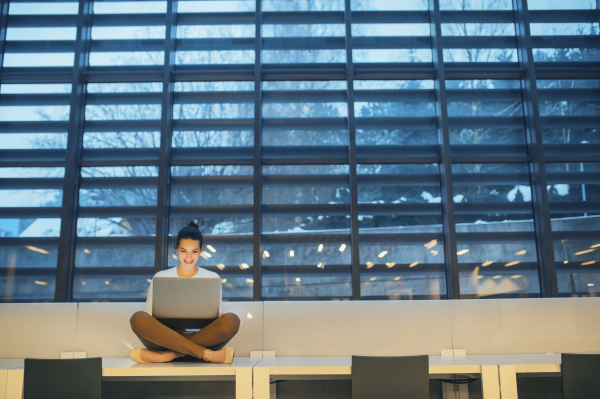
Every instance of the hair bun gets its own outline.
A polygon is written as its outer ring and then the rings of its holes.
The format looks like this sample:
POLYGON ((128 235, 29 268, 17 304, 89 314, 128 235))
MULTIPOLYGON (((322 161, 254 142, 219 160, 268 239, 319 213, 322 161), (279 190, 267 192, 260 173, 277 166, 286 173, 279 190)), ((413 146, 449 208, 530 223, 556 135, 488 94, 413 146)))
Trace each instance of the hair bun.
POLYGON ((198 229, 199 229, 199 225, 192 221, 193 222, 191 222, 187 225, 195 228, 198 229))

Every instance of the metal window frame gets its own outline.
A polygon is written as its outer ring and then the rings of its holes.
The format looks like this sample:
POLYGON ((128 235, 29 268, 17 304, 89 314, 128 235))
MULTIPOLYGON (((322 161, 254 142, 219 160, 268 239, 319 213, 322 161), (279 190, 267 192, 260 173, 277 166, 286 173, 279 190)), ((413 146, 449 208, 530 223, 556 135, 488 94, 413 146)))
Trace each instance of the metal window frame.
MULTIPOLYGON (((460 299, 457 240, 474 239, 455 232, 455 215, 488 212, 526 213, 525 205, 493 203, 454 206, 453 183, 474 182, 472 176, 452 175, 452 163, 528 163, 529 175, 494 176, 489 179, 529 181, 532 185, 534 232, 515 236, 479 234, 477 240, 535 239, 542 297, 558 297, 554 241, 562 237, 583 238, 580 232, 552 232, 550 206, 545 184, 572 176, 546 173, 545 162, 596 162, 600 154, 600 145, 572 145, 567 148, 542 142, 542 126, 595 127, 600 121, 595 116, 554 118, 539 115, 540 98, 595 99, 589 90, 537 90, 537 79, 600 79, 600 62, 534 62, 533 49, 557 46, 598 48, 597 37, 531 36, 530 23, 600 22, 600 9, 590 10, 527 10, 527 0, 512 0, 512 11, 441 11, 438 0, 429 0, 428 11, 352 11, 350 0, 344 0, 344 11, 322 12, 262 12, 262 2, 257 0, 255 12, 213 13, 177 13, 177 0, 167 0, 166 14, 92 15, 92 0, 80 0, 78 15, 8 15, 9 0, 0 0, 0 83, 71 83, 71 94, 2 95, 0 105, 70 105, 70 121, 0 122, 0 133, 68 132, 67 149, 0 150, 0 167, 65 167, 64 179, 0 179, 2 187, 63 187, 62 208, 0 208, 0 216, 35 217, 61 217, 61 237, 27 239, 27 243, 58 244, 55 293, 55 302, 73 301, 76 243, 109 241, 102 239, 77 238, 77 218, 122 215, 156 218, 156 237, 133 237, 131 242, 155 242, 155 272, 166 268, 171 240, 169 236, 169 217, 195 215, 253 215, 253 300, 262 300, 262 276, 272 271, 262 269, 262 245, 278 241, 271 235, 262 235, 262 216, 321 213, 347 215, 347 205, 263 205, 262 188, 269 185, 310 184, 305 177, 281 178, 261 174, 264 165, 349 164, 352 299, 361 300, 359 240, 369 238, 358 230, 358 213, 408 215, 442 213, 447 299, 460 299), (357 174, 357 163, 395 164, 439 163, 442 204, 358 204, 357 187, 366 181, 357 174), (170 206, 170 185, 253 185, 253 204, 237 206, 170 206), (153 185, 157 183, 157 207, 79 207, 80 187, 112 187, 153 185), (310 147, 263 147, 262 131, 292 126, 314 129, 348 129, 348 146, 310 147), (392 127, 399 125, 437 129, 438 145, 420 145, 408 150, 400 146, 357 146, 355 129, 392 127), (450 145, 449 126, 480 125, 526 129, 527 146, 503 145, 479 146, 476 154, 468 146, 450 145), (253 145, 246 147, 185 149, 172 147, 173 130, 194 129, 246 129, 254 132, 253 145), (522 99, 525 117, 449 117, 447 101, 466 96, 494 99, 522 99), (296 119, 262 118, 263 102, 347 102, 348 118, 310 118, 296 119), (83 136, 86 131, 130 131, 133 127, 138 131, 161 131, 160 148, 118 149, 83 149, 83 136), (364 118, 354 116, 354 101, 398 101, 434 101, 437 109, 435 117, 409 118, 364 118), (224 120, 173 120, 174 103, 254 103, 254 119, 224 120), (160 120, 124 121, 84 121, 86 104, 162 104, 160 120), (316 64, 262 64, 262 49, 288 48, 345 50, 346 63, 316 64), (254 64, 212 65, 175 65, 176 51, 190 48, 254 50, 254 64), (90 51, 132 51, 142 45, 145 50, 165 51, 163 65, 141 66, 89 67, 90 51), (262 25, 302 23, 345 24, 345 37, 262 38, 262 25), (352 50, 365 48, 432 49, 432 62, 408 63, 353 63, 352 50), (431 25, 430 37, 352 37, 352 23, 421 23, 431 25), (177 25, 254 24, 255 34, 252 38, 176 39, 177 25), (74 44, 75 67, 3 67, 4 53, 71 51, 74 44), (517 48, 518 63, 443 62, 443 49, 464 48, 517 48), (166 40, 91 40, 92 18, 95 26, 166 26, 166 40), (224 179, 171 177, 171 165, 253 165, 254 175, 224 179), (441 37, 441 26, 447 23, 509 23, 515 26, 515 37, 441 37), (76 41, 6 41, 8 27, 70 27, 77 25, 76 41), (158 166, 158 178, 90 179, 81 177, 81 166, 158 166), (262 92, 262 81, 337 80, 347 82, 346 90, 288 93, 262 92), (174 93, 175 81, 254 81, 254 92, 174 93), (435 82, 434 90, 404 91, 354 90, 354 80, 396 80, 429 79, 435 82), (513 79, 522 82, 519 90, 470 91, 446 90, 446 79, 513 79), (163 91, 155 93, 85 93, 88 82, 162 82, 163 91)), ((553 211, 566 213, 581 210, 600 212, 600 202, 553 204, 553 211)), ((394 177, 395 184, 407 185, 422 178, 417 176, 394 177)), ((0 246, 19 245, 25 240, 1 238, 0 246)), ((595 173, 575 177, 580 182, 598 180, 595 173)), ((339 176, 327 176, 321 184, 341 182, 339 176)), ((410 237, 389 237, 403 243, 410 237)), ((384 175, 369 183, 384 182, 384 175)))

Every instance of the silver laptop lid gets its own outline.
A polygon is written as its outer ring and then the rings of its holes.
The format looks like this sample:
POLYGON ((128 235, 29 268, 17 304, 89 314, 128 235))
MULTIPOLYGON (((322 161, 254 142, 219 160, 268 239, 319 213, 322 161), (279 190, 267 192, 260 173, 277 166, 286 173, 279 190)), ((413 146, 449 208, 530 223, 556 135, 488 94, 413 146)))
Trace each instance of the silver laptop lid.
POLYGON ((219 278, 192 278, 170 277, 154 277, 153 282, 152 315, 158 319, 217 319, 219 316, 221 300, 222 285, 219 278))

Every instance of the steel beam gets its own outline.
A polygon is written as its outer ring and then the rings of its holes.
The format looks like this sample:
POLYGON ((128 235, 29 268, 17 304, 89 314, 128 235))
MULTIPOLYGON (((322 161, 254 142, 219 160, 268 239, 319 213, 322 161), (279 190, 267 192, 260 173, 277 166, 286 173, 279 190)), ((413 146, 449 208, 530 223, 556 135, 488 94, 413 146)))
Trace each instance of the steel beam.
POLYGON ((87 86, 83 78, 83 74, 89 64, 89 45, 91 41, 91 35, 93 8, 93 0, 80 0, 77 21, 77 34, 74 51, 74 66, 72 70, 72 86, 70 104, 70 114, 68 126, 68 139, 66 152, 65 169, 61 215, 61 228, 58 251, 55 297, 55 302, 67 302, 72 300, 73 280, 75 270, 78 208, 79 208, 80 162, 82 158, 85 117, 85 110, 87 86))
POLYGON ((171 173, 170 166, 173 128, 173 115, 174 83, 172 77, 175 61, 176 48, 177 10, 178 0, 167 0, 166 25, 166 37, 164 45, 163 88, 161 102, 162 106, 160 126, 161 136, 161 144, 159 157, 157 199, 156 230, 155 260, 154 269, 155 273, 168 268, 169 244, 169 225, 171 173))
POLYGON ((447 107, 447 101, 445 67, 443 60, 443 47, 441 29, 441 15, 439 0, 430 0, 429 3, 432 40, 433 61, 437 71, 437 78, 435 82, 437 121, 438 141, 440 160, 441 195, 442 199, 443 241, 446 272, 446 294, 448 299, 459 299, 460 295, 457 248, 453 195, 453 187, 450 146, 449 121, 447 107))
POLYGON ((547 182, 539 105, 535 68, 530 30, 530 24, 527 0, 513 0, 519 60, 526 72, 521 81, 523 97, 525 124, 528 151, 531 158, 529 169, 531 177, 531 186, 537 257, 539 265, 539 274, 541 293, 542 297, 558 297, 558 289, 552 232, 551 219, 547 186, 547 182))
POLYGON ((253 301, 258 301, 262 300, 262 196, 262 165, 263 161, 262 140, 262 56, 262 25, 263 21, 262 4, 262 0, 256 0, 256 7, 254 17, 255 30, 254 47, 255 54, 254 75, 254 124, 253 128, 254 134, 254 141, 253 164, 254 168, 253 193, 253 301))
POLYGON ((354 65, 352 55, 353 42, 352 33, 352 21, 351 0, 345 0, 345 10, 344 14, 345 30, 346 70, 348 116, 347 120, 348 138, 348 153, 349 175, 350 199, 351 241, 352 288, 352 300, 361 300, 359 237, 359 227, 358 212, 359 214, 358 199, 357 158, 356 133, 356 125, 354 109, 355 94, 354 89, 354 65))

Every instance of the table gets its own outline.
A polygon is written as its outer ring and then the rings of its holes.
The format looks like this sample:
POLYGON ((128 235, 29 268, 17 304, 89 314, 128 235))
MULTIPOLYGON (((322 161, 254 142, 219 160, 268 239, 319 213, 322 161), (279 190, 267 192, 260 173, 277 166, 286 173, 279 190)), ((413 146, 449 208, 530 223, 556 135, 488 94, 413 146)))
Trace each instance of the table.
MULTIPOLYGON (((137 364, 128 358, 102 358, 102 379, 142 380, 236 380, 236 399, 252 399, 252 369, 261 358, 236 357, 231 365, 225 365, 210 363, 188 362, 182 362, 147 364, 137 364)), ((21 399, 23 390, 24 366, 24 359, 0 359, 0 399, 21 399), (2 379, 4 383, 4 389, 2 389, 2 379)))
MULTIPOLYGON (((270 358, 263 358, 253 368, 254 380, 254 399, 270 399, 270 381, 271 377, 307 379, 327 377, 344 379, 351 377, 351 357, 274 357, 270 358)), ((429 356, 429 374, 481 374, 483 395, 484 399, 500 399, 498 365, 483 363, 479 360, 466 357, 458 357, 450 356, 446 357, 436 356, 429 356)))
POLYGON ((518 354, 516 355, 477 355, 467 356, 467 359, 484 364, 497 365, 499 369, 499 375, 500 391, 503 399, 518 399, 516 373, 533 373, 556 374, 561 372, 561 354, 518 354))

